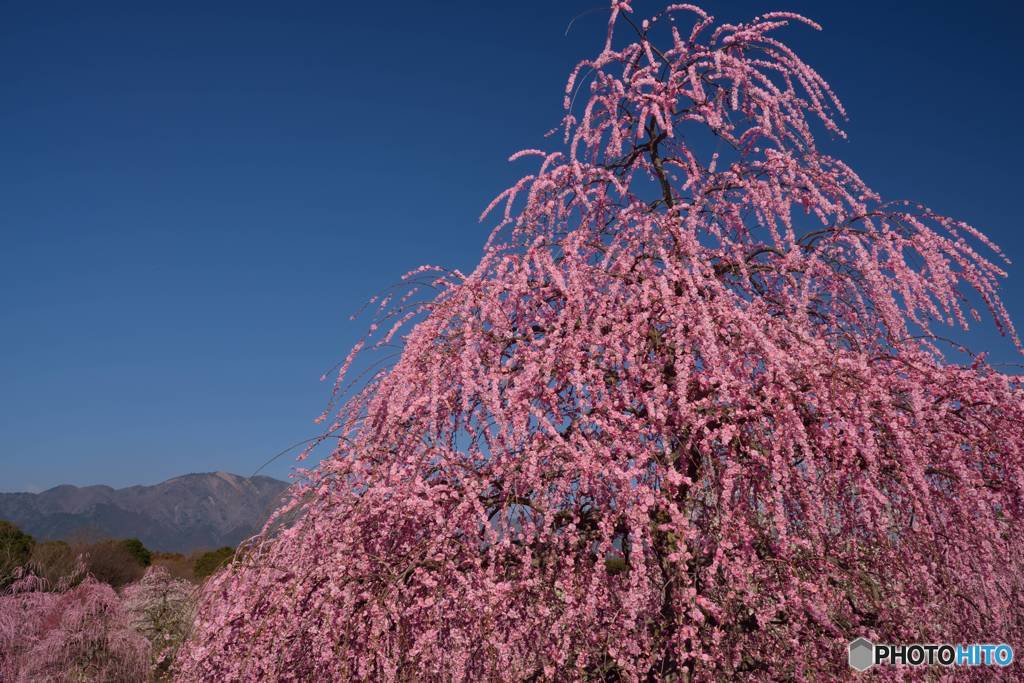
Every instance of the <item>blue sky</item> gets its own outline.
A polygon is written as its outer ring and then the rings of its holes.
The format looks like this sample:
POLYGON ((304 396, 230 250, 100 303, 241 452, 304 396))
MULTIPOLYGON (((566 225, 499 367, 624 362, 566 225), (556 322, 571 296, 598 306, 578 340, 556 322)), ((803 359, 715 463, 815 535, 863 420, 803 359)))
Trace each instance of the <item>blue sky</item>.
MULTIPOLYGON (((587 14, 564 36, 567 22, 599 0, 525 2, 351 3, 176 2, 2 2, 0 11, 0 490, 37 490, 61 483, 147 484, 190 471, 226 470, 248 475, 277 450, 315 433, 313 422, 329 390, 317 378, 346 353, 365 326, 348 315, 410 268, 426 262, 471 269, 488 233, 476 220, 482 208, 523 171, 504 162, 513 150, 553 144, 541 136, 558 122, 565 78, 573 63, 601 48, 606 14, 587 14)), ((830 3, 734 0, 703 5, 722 20, 741 20, 772 8, 799 11, 822 22, 825 32, 789 28, 784 38, 831 82, 848 108, 850 141, 831 148, 886 197, 913 198, 982 227, 1016 261, 1004 292, 1012 315, 1024 327, 1024 238, 1020 229, 1022 127, 1018 123, 1024 55, 1017 38, 1024 11, 1017 3, 830 3)), ((969 341, 1002 362, 1021 360, 987 323, 969 341)), ((293 461, 286 456, 266 470, 285 477, 293 461)), ((637 0, 637 13, 650 14, 663 3, 637 0)))

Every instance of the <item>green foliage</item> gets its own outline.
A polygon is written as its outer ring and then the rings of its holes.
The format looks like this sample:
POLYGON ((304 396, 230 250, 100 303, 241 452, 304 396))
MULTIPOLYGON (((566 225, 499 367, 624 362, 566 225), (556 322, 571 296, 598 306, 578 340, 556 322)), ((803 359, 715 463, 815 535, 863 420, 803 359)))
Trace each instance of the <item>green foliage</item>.
POLYGON ((147 567, 151 565, 152 561, 152 554, 143 544, 138 538, 130 538, 122 540, 122 544, 139 562, 142 566, 147 567))
POLYGON ((194 567, 195 576, 200 579, 207 578, 230 561, 234 556, 235 550, 230 547, 223 547, 216 550, 205 553, 196 560, 194 567))
POLYGON ((19 527, 7 521, 0 520, 0 586, 5 581, 5 577, 10 576, 14 569, 27 563, 31 555, 32 550, 35 544, 33 537, 23 532, 19 527))

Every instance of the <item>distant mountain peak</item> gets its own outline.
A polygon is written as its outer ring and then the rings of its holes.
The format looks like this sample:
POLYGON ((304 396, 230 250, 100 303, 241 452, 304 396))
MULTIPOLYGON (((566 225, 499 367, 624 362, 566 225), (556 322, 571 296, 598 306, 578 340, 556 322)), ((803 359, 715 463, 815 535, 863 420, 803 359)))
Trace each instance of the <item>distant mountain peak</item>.
POLYGON ((288 483, 265 476, 246 477, 227 472, 219 471, 207 473, 188 473, 154 485, 138 485, 117 489, 103 485, 80 487, 69 485, 56 486, 40 493, 0 493, 0 519, 7 519, 39 539, 68 539, 80 534, 120 538, 136 537, 153 550, 180 551, 234 545, 259 531, 269 514, 277 507, 288 483))

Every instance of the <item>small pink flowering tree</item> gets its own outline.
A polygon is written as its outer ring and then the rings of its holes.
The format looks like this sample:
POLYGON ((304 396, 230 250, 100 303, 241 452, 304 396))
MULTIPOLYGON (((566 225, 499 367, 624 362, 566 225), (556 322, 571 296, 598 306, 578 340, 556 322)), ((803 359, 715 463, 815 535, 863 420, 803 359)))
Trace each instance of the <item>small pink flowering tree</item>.
MULTIPOLYGON (((604 50, 572 71, 566 90, 563 150, 519 152, 511 159, 536 158, 536 168, 492 203, 500 218, 477 268, 469 275, 434 270, 435 297, 417 304, 412 293, 382 302, 370 335, 343 363, 337 384, 366 343, 386 344, 405 328, 402 357, 325 416, 338 447, 297 490, 290 523, 209 582, 196 629, 178 662, 183 679, 414 680, 692 680, 830 678, 846 675, 845 643, 859 635, 892 641, 1024 641, 1021 602, 1024 405, 1019 378, 998 373, 979 357, 960 365, 937 333, 941 325, 963 326, 985 306, 1005 334, 1017 338, 997 294, 1001 254, 976 229, 913 203, 883 201, 846 165, 816 149, 814 128, 841 137, 842 106, 825 81, 775 36, 788 23, 816 24, 792 13, 768 13, 743 24, 717 26, 700 8, 679 4, 640 24, 626 2, 613 2, 604 50)), ((432 268, 410 274, 410 286, 432 268)))
POLYGON ((30 573, 19 573, 18 579, 0 595, 0 681, 15 683, 55 683, 95 681, 114 683, 134 683, 147 680, 150 649, 147 640, 131 627, 120 599, 112 588, 89 577, 76 576, 54 586, 30 573))

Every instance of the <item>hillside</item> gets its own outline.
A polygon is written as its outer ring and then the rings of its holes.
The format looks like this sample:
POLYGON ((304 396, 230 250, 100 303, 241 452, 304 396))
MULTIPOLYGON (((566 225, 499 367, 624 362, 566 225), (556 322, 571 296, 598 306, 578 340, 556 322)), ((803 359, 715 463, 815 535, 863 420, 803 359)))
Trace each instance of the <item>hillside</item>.
POLYGON ((150 486, 133 486, 116 490, 108 486, 58 486, 39 493, 0 493, 0 518, 11 521, 38 539, 67 539, 75 537, 136 537, 153 550, 185 552, 195 549, 234 545, 257 531, 280 499, 288 483, 263 476, 248 478, 225 472, 187 474, 150 486))

